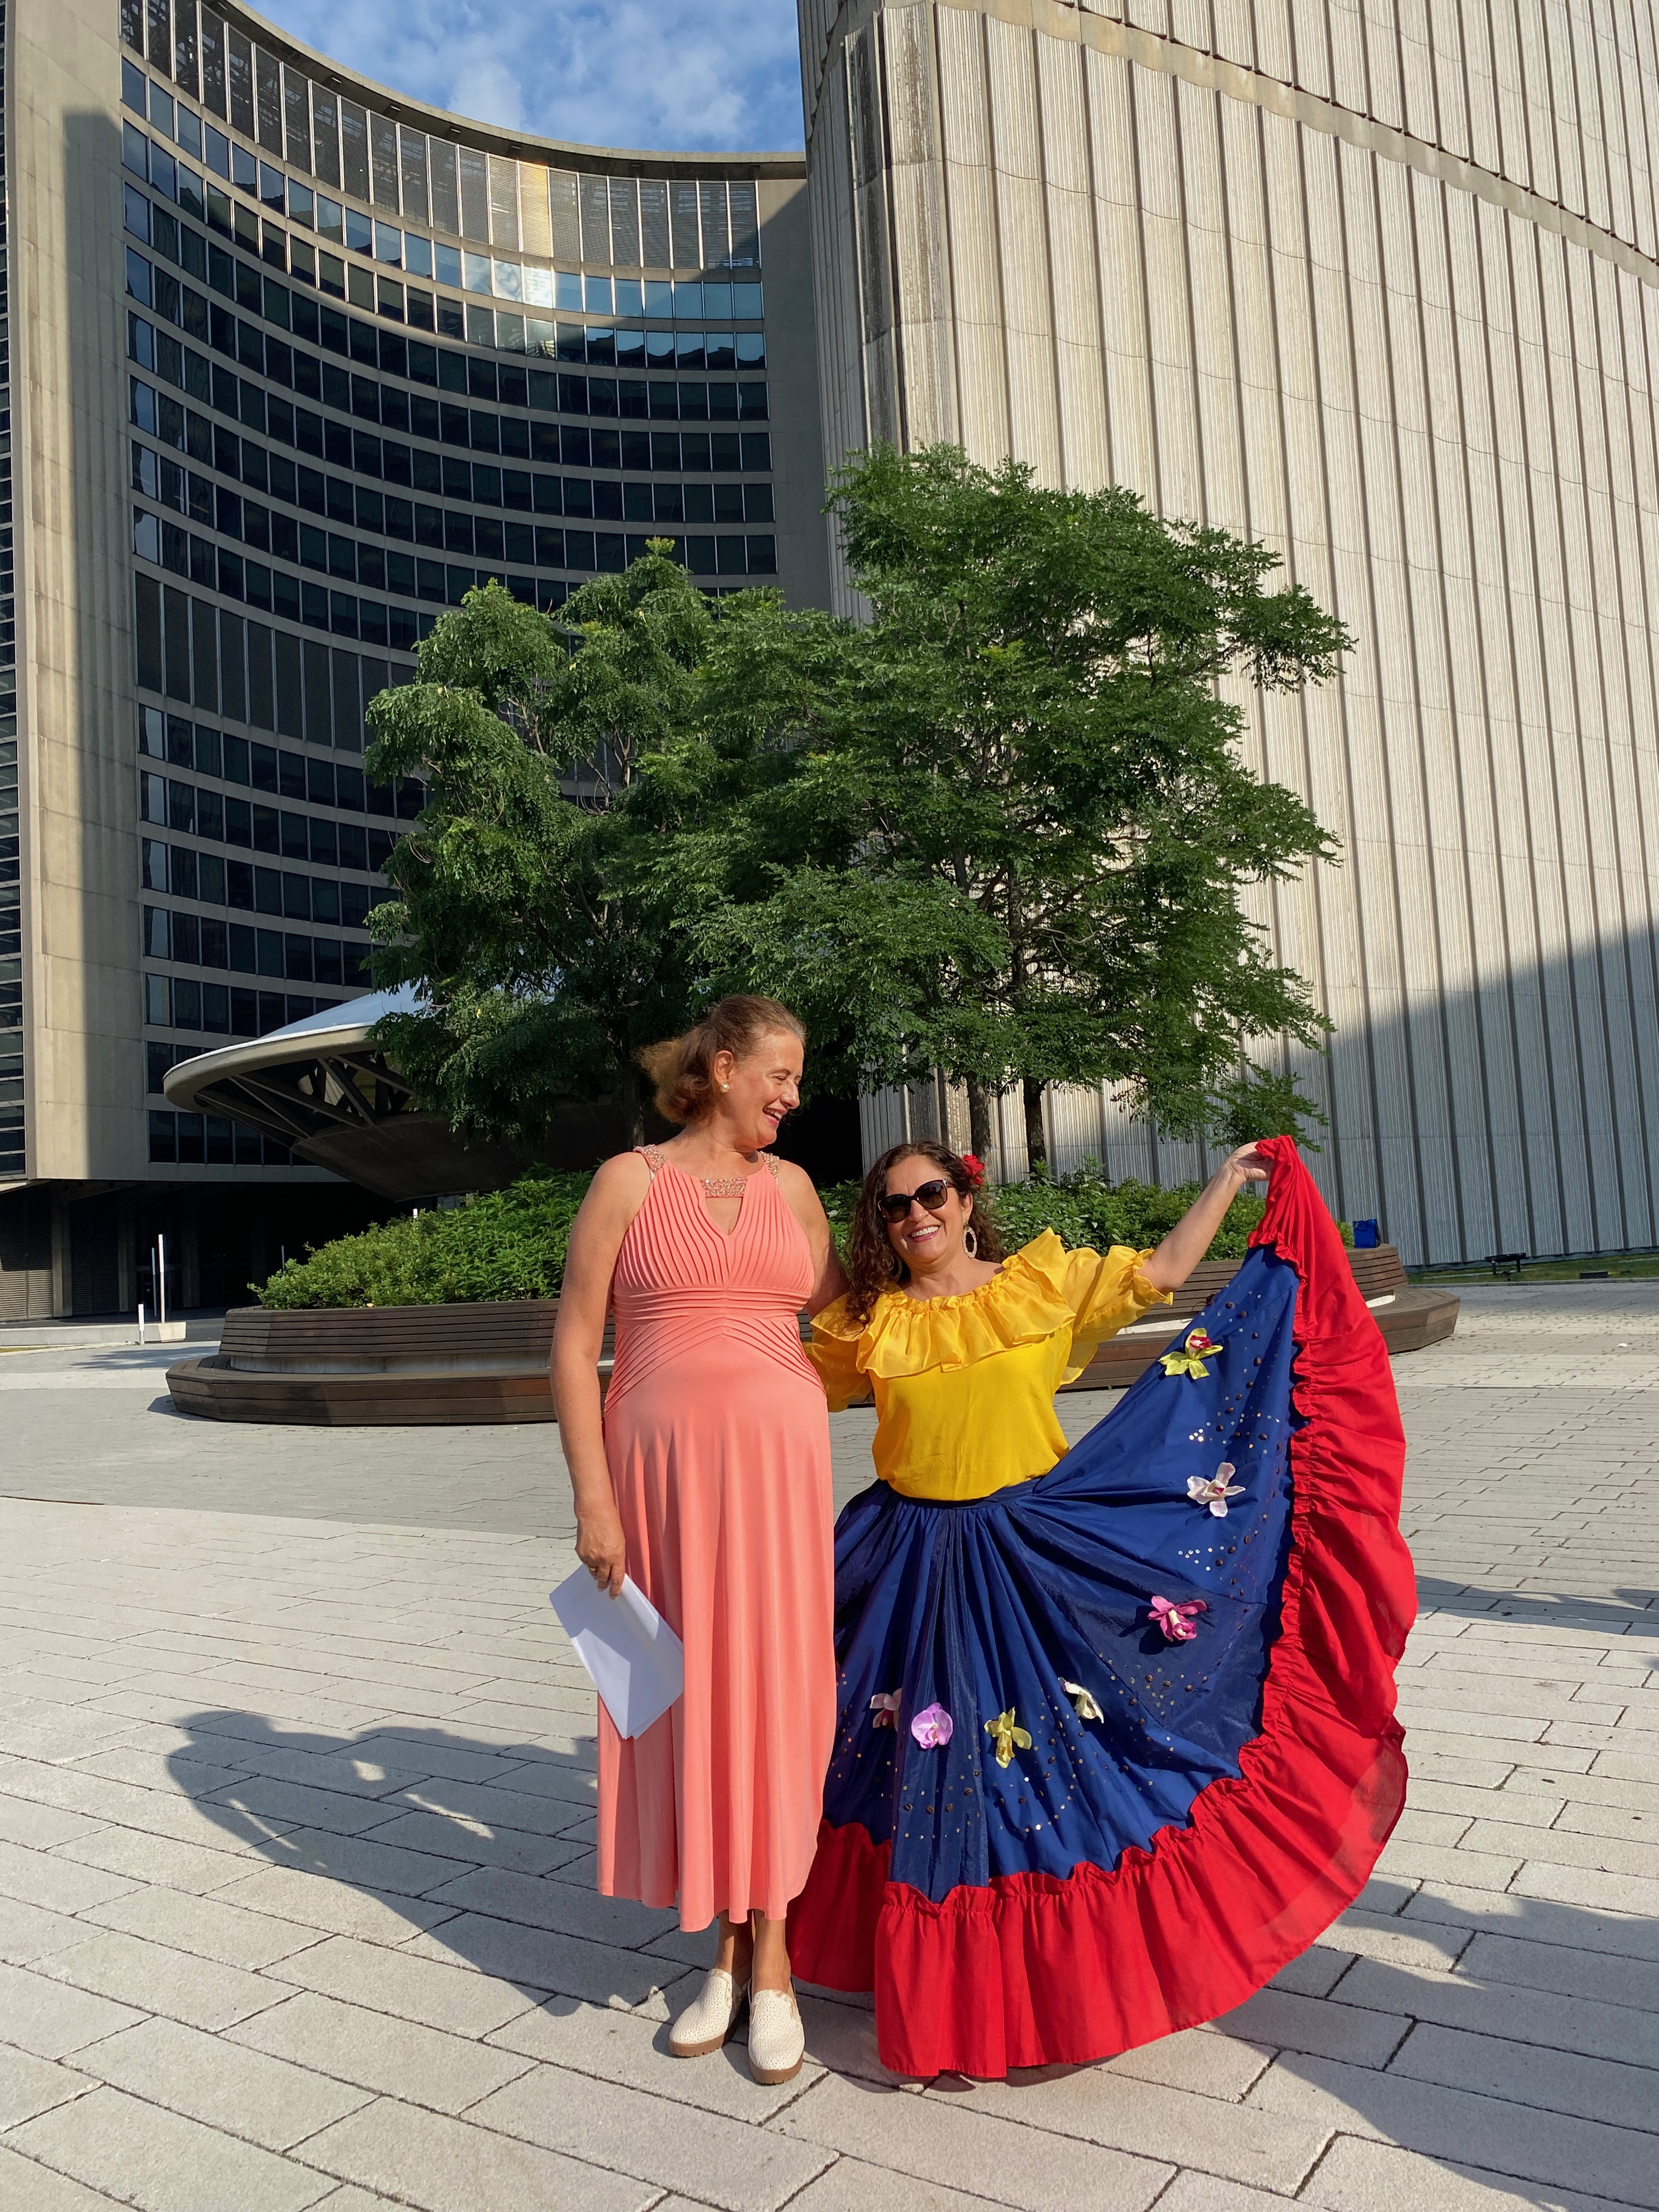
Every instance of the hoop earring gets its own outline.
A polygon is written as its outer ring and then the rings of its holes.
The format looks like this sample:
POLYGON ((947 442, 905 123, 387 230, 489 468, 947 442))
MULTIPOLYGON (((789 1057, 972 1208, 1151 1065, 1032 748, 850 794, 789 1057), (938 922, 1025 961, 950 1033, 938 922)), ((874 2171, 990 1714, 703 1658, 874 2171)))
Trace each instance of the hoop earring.
POLYGON ((963 1243, 964 1249, 970 1258, 976 1258, 978 1251, 978 1238, 975 1231, 970 1225, 964 1232, 963 1243))

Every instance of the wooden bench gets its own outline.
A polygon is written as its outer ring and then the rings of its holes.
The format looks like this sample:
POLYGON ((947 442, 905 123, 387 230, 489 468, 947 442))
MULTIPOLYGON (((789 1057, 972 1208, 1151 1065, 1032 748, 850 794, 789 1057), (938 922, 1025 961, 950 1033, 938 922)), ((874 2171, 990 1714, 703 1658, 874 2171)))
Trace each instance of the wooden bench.
MULTIPOLYGON (((184 1413, 224 1420, 314 1425, 478 1425, 555 1420, 548 1366, 558 1300, 362 1309, 234 1310, 227 1315, 217 1357, 183 1361, 167 1371, 173 1402, 184 1413)), ((1413 1290, 1392 1245, 1349 1254, 1354 1273, 1393 1352, 1413 1350, 1453 1334, 1460 1302, 1443 1290, 1413 1290)), ((1203 1262, 1174 1304, 1103 1345, 1073 1389, 1121 1386, 1134 1380, 1237 1271, 1237 1262, 1203 1262)), ((613 1337, 607 1328, 600 1367, 602 1380, 610 1373, 613 1337)))

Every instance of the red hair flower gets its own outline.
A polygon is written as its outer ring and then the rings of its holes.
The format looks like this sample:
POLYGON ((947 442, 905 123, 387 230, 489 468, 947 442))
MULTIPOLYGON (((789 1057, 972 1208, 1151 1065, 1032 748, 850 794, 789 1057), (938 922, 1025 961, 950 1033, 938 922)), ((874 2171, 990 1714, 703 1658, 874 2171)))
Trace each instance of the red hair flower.
POLYGON ((973 1152, 964 1152, 960 1158, 972 1188, 975 1192, 984 1189, 987 1172, 982 1163, 973 1152))

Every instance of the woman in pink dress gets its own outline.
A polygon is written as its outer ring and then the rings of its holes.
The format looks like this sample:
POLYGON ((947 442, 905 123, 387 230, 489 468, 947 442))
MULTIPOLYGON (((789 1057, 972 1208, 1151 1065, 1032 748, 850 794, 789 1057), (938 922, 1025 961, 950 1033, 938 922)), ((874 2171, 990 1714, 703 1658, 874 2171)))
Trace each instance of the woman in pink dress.
POLYGON ((768 1151, 799 1097, 805 1032, 775 1000, 749 997, 724 1000, 687 1036, 646 1056, 661 1111, 683 1129, 670 1143, 614 1158, 600 1167, 572 1231, 555 1341, 554 1382, 562 1441, 575 1492, 578 1557, 611 1595, 629 1574, 685 1644, 684 1696, 639 1738, 621 1740, 602 1705, 599 1714, 599 1891, 678 1910, 683 1928, 720 1924, 715 1960, 697 1998, 674 2022, 670 2048, 683 2057, 719 2050, 749 2002, 750 2069, 761 2081, 787 2081, 799 2069, 805 2039, 790 1979, 784 1917, 811 1870, 836 1720, 830 1455, 825 1395, 799 1341, 799 1315, 839 1295, 845 1280, 811 1179, 768 1151), (616 1311, 616 1360, 602 1417, 597 1370, 607 1304, 616 1311))

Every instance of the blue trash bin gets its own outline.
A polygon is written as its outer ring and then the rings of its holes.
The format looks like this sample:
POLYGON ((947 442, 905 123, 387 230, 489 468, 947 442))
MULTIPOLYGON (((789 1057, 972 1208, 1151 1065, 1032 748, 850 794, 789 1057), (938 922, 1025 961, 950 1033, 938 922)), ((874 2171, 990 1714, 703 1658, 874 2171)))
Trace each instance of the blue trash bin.
POLYGON ((1376 1218, 1368 1218, 1353 1222, 1354 1248, 1364 1249, 1375 1249, 1380 1244, 1379 1224, 1376 1218))

